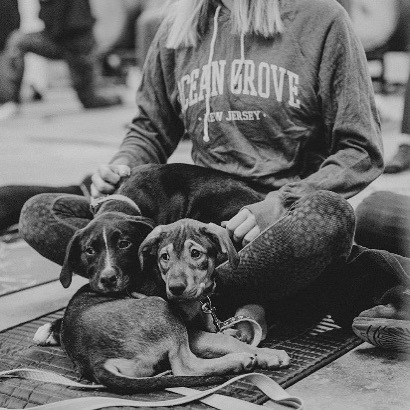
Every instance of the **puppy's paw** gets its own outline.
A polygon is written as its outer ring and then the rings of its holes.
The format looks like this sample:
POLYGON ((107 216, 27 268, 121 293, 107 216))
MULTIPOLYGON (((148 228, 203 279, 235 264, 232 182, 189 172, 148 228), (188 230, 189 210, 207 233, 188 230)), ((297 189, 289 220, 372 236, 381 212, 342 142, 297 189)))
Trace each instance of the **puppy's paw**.
POLYGON ((249 360, 244 367, 245 370, 248 371, 252 371, 258 366, 258 362, 257 355, 255 354, 251 355, 249 355, 249 360))
POLYGON ((267 348, 257 348, 257 366, 262 369, 273 369, 281 367, 287 367, 290 362, 290 358, 288 354, 284 350, 280 350, 267 348))
POLYGON ((59 345, 59 343, 56 339, 53 332, 51 323, 48 323, 44 325, 39 327, 35 334, 33 338, 33 342, 38 345, 43 346, 54 346, 59 345))
POLYGON ((239 358, 240 366, 237 367, 237 372, 240 373, 245 372, 249 372, 253 371, 257 366, 258 368, 258 359, 256 354, 253 354, 248 352, 246 352, 241 353, 236 353, 232 354, 235 355, 239 358))

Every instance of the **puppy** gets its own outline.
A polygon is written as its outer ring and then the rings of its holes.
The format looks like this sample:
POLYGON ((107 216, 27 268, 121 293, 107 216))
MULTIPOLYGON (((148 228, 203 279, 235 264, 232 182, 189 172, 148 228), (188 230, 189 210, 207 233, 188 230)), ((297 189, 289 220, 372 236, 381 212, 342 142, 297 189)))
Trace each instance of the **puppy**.
POLYGON ((190 336, 191 345, 196 355, 191 350, 186 328, 181 318, 164 299, 155 296, 136 299, 126 296, 122 298, 98 294, 92 291, 89 285, 85 285, 71 299, 64 315, 61 328, 61 343, 83 377, 104 385, 115 391, 131 393, 135 391, 161 389, 173 386, 189 386, 221 382, 216 376, 250 371, 257 367, 270 369, 285 366, 289 363, 289 358, 284 351, 253 348, 229 336, 219 335, 215 339, 203 332, 193 332, 190 336), (145 378, 157 374, 167 369, 172 369, 173 376, 145 378))
MULTIPOLYGON (((143 290, 147 293, 156 294, 154 282, 135 273, 140 272, 138 252, 139 247, 154 225, 150 219, 141 216, 140 210, 133 201, 126 197, 118 195, 114 195, 95 206, 95 217, 84 228, 77 230, 67 246, 65 258, 60 274, 60 281, 64 288, 68 288, 72 281, 72 275, 76 273, 88 278, 91 290, 103 294, 130 294, 136 289, 143 290)), ((33 341, 40 345, 60 345, 61 318, 55 321, 41 326, 34 335, 33 341)))
POLYGON ((89 279, 91 289, 102 294, 111 293, 120 293, 127 290, 131 291, 139 288, 144 278, 139 275, 135 275, 134 272, 140 271, 139 266, 138 249, 142 242, 155 225, 149 218, 142 217, 137 206, 127 198, 117 195, 107 200, 100 206, 94 218, 86 226, 75 233, 67 246, 66 255, 60 275, 60 280, 65 289, 71 285, 73 272, 89 279))
POLYGON ((142 215, 153 220, 156 225, 169 224, 184 218, 190 218, 206 223, 212 222, 218 225, 223 221, 228 221, 244 206, 263 200, 265 195, 258 193, 263 192, 264 188, 256 183, 251 186, 249 182, 221 171, 189 164, 172 163, 172 164, 151 164, 134 167, 131 171, 131 175, 123 180, 117 193, 132 199, 139 207, 142 215))
MULTIPOLYGON (((142 269, 146 266, 149 258, 154 259, 154 263, 150 263, 149 269, 154 269, 157 276, 165 286, 165 291, 167 299, 177 304, 187 325, 200 328, 211 332, 220 330, 215 328, 214 317, 209 314, 204 314, 200 301, 212 294, 215 288, 215 267, 226 257, 234 270, 239 263, 239 257, 225 229, 213 223, 205 224, 198 221, 186 218, 168 225, 157 226, 146 238, 141 245, 139 251, 140 265, 142 269)), ((258 329, 251 325, 252 321, 240 319, 237 330, 229 329, 228 333, 248 343, 254 342, 257 344, 266 337, 267 327, 263 308, 258 305, 248 305, 238 309, 236 316, 242 316, 246 311, 246 316, 260 324, 258 329), (261 334, 255 335, 256 330, 260 330, 261 334)))

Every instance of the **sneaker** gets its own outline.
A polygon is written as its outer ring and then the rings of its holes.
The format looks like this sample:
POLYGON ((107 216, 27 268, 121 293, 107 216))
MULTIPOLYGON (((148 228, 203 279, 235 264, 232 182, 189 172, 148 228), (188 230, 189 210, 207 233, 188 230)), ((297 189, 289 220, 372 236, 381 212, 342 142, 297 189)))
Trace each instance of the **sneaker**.
POLYGON ((410 352, 410 290, 402 286, 397 286, 384 294, 380 302, 381 304, 374 307, 363 312, 353 320, 352 328, 355 334, 361 339, 375 346, 385 349, 400 351, 405 352, 410 352))
POLYGON ((410 144, 401 144, 398 149, 397 153, 394 156, 386 165, 384 172, 389 174, 393 174, 402 172, 410 169, 410 144))
POLYGON ((0 106, 0 121, 6 120, 14 117, 18 114, 19 110, 19 104, 18 104, 14 102, 10 101, 5 103, 0 106))

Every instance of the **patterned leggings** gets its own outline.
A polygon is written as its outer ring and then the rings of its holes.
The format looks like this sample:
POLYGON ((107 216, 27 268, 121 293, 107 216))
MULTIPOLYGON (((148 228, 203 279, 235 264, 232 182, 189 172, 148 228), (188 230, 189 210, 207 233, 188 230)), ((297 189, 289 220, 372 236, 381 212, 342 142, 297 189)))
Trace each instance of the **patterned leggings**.
MULTIPOLYGON (((355 225, 354 212, 348 203, 338 195, 327 191, 318 191, 297 201, 284 217, 263 231, 255 240, 240 251, 242 261, 234 272, 226 262, 218 267, 215 304, 222 319, 232 314, 236 308, 247 303, 259 303, 267 307, 268 319, 294 320, 299 316, 315 318, 331 313, 339 324, 349 326, 353 318, 361 311, 374 305, 375 299, 381 296, 387 289, 408 278, 401 263, 391 253, 352 246, 355 225)), ((88 199, 80 196, 63 194, 42 194, 32 198, 24 205, 20 220, 20 231, 27 242, 43 256, 62 265, 67 244, 75 231, 85 226, 92 218, 88 199)))

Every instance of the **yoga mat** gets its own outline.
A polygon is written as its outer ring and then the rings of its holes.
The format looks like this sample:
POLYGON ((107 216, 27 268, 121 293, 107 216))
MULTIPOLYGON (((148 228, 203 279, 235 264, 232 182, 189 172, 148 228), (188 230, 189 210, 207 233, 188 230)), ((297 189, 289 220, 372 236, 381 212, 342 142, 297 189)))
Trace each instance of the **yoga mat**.
MULTIPOLYGON (((285 388, 293 384, 334 360, 363 342, 351 333, 345 333, 334 325, 330 318, 326 318, 312 330, 308 329, 295 331, 284 330, 282 335, 274 334, 270 331, 267 341, 263 343, 264 347, 285 349, 292 358, 291 364, 289 368, 272 371, 256 370, 272 378, 285 388)), ((62 316, 63 309, 7 330, 0 333, 0 371, 18 368, 32 368, 55 372, 78 381, 78 376, 71 362, 60 347, 40 347, 32 344, 32 337, 39 326, 52 321, 62 316)), ((162 400, 179 396, 163 391, 138 394, 130 396, 124 395, 120 396, 102 391, 92 392, 79 391, 58 385, 14 378, 0 381, 0 407, 11 408, 24 408, 58 401, 71 398, 91 396, 100 396, 119 397, 137 400, 162 400)), ((223 389, 221 393, 252 402, 261 404, 267 400, 264 394, 251 384, 244 382, 236 382, 233 386, 223 389)), ((211 408, 201 403, 191 403, 184 406, 173 407, 173 409, 193 409, 202 410, 211 408)))
POLYGON ((0 296, 36 286, 52 281, 58 280, 60 267, 56 264, 47 260, 30 247, 26 242, 11 233, 9 234, 0 236, 0 296))

